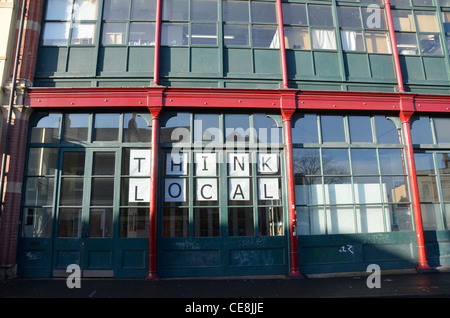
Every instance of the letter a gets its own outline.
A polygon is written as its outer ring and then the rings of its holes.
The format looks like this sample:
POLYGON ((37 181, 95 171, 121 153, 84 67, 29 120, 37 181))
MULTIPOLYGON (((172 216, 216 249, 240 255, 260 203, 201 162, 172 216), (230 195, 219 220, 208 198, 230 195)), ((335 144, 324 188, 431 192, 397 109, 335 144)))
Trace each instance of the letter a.
POLYGON ((374 264, 370 264, 367 268, 366 272, 372 272, 367 279, 366 283, 368 288, 372 289, 375 288, 381 288, 380 275, 380 269, 379 265, 374 264))
POLYGON ((71 264, 67 267, 66 271, 67 273, 72 272, 68 277, 66 281, 66 283, 67 287, 71 289, 76 288, 81 288, 81 278, 80 280, 81 274, 81 270, 78 264, 71 264))

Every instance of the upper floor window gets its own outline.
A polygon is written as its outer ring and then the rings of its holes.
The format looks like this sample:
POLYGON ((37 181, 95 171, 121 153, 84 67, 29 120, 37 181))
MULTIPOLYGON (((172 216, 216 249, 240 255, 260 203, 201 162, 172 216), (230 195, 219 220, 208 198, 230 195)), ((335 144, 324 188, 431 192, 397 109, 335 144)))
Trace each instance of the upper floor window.
POLYGON ((42 40, 42 45, 63 46, 70 44, 78 45, 82 44, 89 45, 94 43, 97 17, 97 0, 48 0, 46 13, 44 17, 45 21, 42 40))

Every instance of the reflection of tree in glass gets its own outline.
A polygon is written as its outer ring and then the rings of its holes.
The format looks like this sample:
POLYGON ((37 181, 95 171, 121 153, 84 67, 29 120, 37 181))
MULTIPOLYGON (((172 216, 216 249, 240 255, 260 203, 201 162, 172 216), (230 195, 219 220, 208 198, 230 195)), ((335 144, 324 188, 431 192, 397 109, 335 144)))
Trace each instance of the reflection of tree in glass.
MULTIPOLYGON (((321 163, 319 151, 315 149, 311 149, 301 153, 296 153, 294 156, 294 169, 296 177, 303 177, 301 183, 309 185, 314 184, 321 183, 321 163)), ((323 173, 324 175, 328 175, 325 179, 325 183, 329 184, 338 183, 342 183, 345 178, 343 175, 348 174, 348 169, 339 162, 335 160, 332 156, 328 155, 322 157, 323 173)))

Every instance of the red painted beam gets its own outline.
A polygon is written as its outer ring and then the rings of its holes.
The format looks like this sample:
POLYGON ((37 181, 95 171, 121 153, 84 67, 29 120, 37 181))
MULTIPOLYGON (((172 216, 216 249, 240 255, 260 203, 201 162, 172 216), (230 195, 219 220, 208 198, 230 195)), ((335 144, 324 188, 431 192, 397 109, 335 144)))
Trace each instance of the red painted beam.
POLYGON ((280 111, 282 98, 287 94, 296 96, 296 110, 369 111, 391 112, 398 113, 401 108, 401 99, 407 97, 413 99, 413 111, 418 112, 439 112, 447 114, 450 112, 450 95, 431 95, 404 93, 357 92, 309 91, 302 91, 285 89, 273 90, 251 89, 203 88, 176 88, 160 86, 156 87, 126 88, 29 88, 26 105, 35 108, 118 108, 144 108, 161 104, 163 108, 180 108, 223 109, 243 109, 269 111, 280 111))

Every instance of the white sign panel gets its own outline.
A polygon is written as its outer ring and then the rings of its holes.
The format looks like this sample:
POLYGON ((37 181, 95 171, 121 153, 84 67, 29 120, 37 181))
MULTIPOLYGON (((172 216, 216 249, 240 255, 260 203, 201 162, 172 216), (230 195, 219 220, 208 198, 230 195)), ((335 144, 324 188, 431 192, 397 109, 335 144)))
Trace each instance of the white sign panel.
POLYGON ((218 196, 217 179, 213 178, 205 178, 203 179, 197 179, 197 182, 196 197, 198 201, 216 201, 218 196))
POLYGON ((246 201, 250 200, 250 179, 246 178, 230 178, 229 181, 229 200, 238 201, 246 201))
POLYGON ((275 174, 279 172, 279 165, 278 154, 260 154, 262 153, 258 154, 258 172, 262 174, 275 174))
POLYGON ((150 179, 146 178, 130 178, 129 181, 129 196, 128 201, 131 202, 150 202, 150 179))
POLYGON ((134 176, 150 176, 150 171, 151 167, 150 162, 151 154, 150 150, 146 149, 131 149, 130 152, 129 175, 134 176))
POLYGON ((228 162, 229 176, 250 176, 250 171, 249 154, 247 153, 229 153, 228 156, 228 162))
POLYGON ((172 153, 168 153, 166 157, 166 174, 169 175, 186 175, 187 173, 187 154, 185 153, 180 154, 172 153))
POLYGON ((185 202, 186 200, 186 181, 185 179, 177 178, 166 178, 165 181, 165 202, 185 202))
POLYGON ((262 178, 258 180, 259 186, 259 199, 262 200, 278 200, 279 198, 279 183, 277 178, 262 178))
POLYGON ((195 153, 195 174, 198 176, 217 176, 217 157, 216 153, 195 153))

